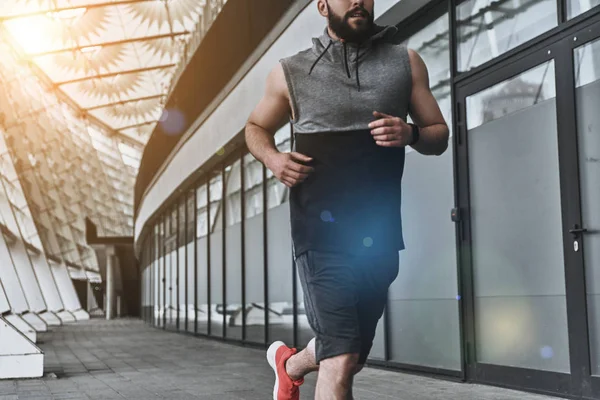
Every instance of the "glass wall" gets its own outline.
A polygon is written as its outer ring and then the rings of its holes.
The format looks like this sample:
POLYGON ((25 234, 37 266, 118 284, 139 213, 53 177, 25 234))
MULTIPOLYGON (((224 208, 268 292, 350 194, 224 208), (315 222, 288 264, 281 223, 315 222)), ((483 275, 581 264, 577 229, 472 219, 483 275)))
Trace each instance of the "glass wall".
MULTIPOLYGON (((471 208, 473 281, 477 361, 486 364, 563 372, 570 370, 565 291, 557 153, 556 134, 556 77, 554 62, 549 62, 466 98, 466 132, 469 137, 469 176, 471 208), (534 236, 524 247, 517 236, 506 234, 522 224, 536 228, 534 236), (522 129, 535 120, 539 128, 525 139, 522 129), (542 160, 535 166, 524 165, 524 158, 542 160), (526 191, 531 195, 529 201, 518 195, 526 191), (511 94, 520 101, 507 101, 511 94)), ((189 332, 263 345, 279 340, 302 349, 313 336, 305 314, 302 288, 294 271, 288 197, 290 191, 246 151, 239 154, 222 154, 218 165, 213 165, 197 184, 160 218, 149 241, 152 248, 146 261, 150 269, 143 282, 153 290, 144 293, 145 304, 152 307, 155 325, 163 325, 163 318, 172 325, 177 308, 189 332)), ((451 139, 449 148, 441 157, 426 157, 408 148, 403 186, 402 220, 406 249, 399 254, 400 274, 390 288, 386 313, 377 330, 370 359, 458 376, 462 368, 461 297, 455 223, 449 218, 456 198, 455 167, 455 139, 451 139)), ((451 49, 451 23, 445 2, 436 12, 422 15, 423 24, 412 21, 410 32, 399 30, 398 41, 418 52, 427 65, 432 92, 453 132, 453 76, 482 66, 558 26, 559 14, 556 0, 517 1, 468 0, 456 2, 456 49, 451 49), (457 71, 451 72, 452 50, 457 63, 457 71)), ((581 158, 584 215, 592 222, 597 222, 594 159, 594 126, 599 58, 598 41, 579 47, 574 55, 576 77, 575 81, 581 158)), ((587 284, 593 373, 600 374, 600 319, 597 312, 597 248, 594 236, 585 246, 587 284)), ((599 1, 565 0, 567 18, 573 18, 599 5, 599 1)), ((275 141, 280 152, 292 150, 289 123, 276 132, 275 141)))
POLYGON ((569 19, 573 18, 585 12, 590 10, 595 7, 600 5, 600 0, 567 0, 567 15, 569 19))
POLYGON ((177 329, 185 330, 187 318, 186 314, 187 310, 187 287, 186 283, 187 269, 187 263, 185 239, 186 229, 186 223, 185 219, 186 205, 185 197, 183 197, 178 204, 177 215, 177 239, 176 243, 177 247, 176 261, 178 266, 177 271, 177 289, 178 293, 177 314, 178 321, 177 325, 177 329))
POLYGON ((186 220, 185 245, 187 275, 186 289, 187 287, 186 308, 186 323, 185 330, 189 332, 193 332, 195 327, 196 301, 196 269, 195 244, 196 214, 195 191, 188 191, 186 202, 186 220))
POLYGON ((575 49, 574 57, 576 76, 576 95, 579 157, 582 191, 582 211, 585 224, 591 230, 596 229, 595 234, 587 235, 584 239, 584 262, 585 266, 590 344, 592 375, 600 376, 600 235, 598 229, 600 225, 600 192, 599 188, 600 176, 600 116, 597 108, 600 104, 600 38, 575 49))
POLYGON ((557 0, 535 0, 531 1, 513 0, 504 1, 486 0, 468 0, 457 6, 458 46, 458 71, 467 71, 501 55, 514 48, 557 26, 558 22, 557 0))
POLYGON ((196 191, 196 269, 196 277, 197 297, 196 301, 197 315, 197 333, 208 334, 210 309, 209 289, 208 272, 209 274, 208 263, 208 235, 209 229, 208 206, 208 184, 202 184, 196 191))
MULTIPOLYGON (((267 170, 267 179, 266 183, 267 195, 267 216, 266 220, 267 244, 268 321, 268 341, 279 340, 289 343, 293 343, 294 331, 294 320, 293 312, 294 304, 292 254, 290 219, 288 198, 289 194, 288 188, 276 179, 270 170, 267 170)), ((291 141, 290 126, 286 125, 275 134, 275 143, 280 151, 290 151, 291 141)))
MULTIPOLYGON (((388 307, 389 340, 391 360, 399 363, 455 370, 461 370, 460 348, 457 261, 455 243, 455 227, 448 214, 454 203, 453 168, 452 146, 441 157, 424 156, 409 148, 406 155, 406 163, 403 181, 402 220, 406 249, 400 253, 401 277, 394 282, 390 289, 388 307), (435 251, 424 251, 424 243, 435 243, 435 251)), ((450 30, 448 14, 444 14, 406 40, 405 45, 418 52, 429 69, 430 85, 446 121, 452 121, 449 38, 445 33, 450 30)), ((374 355, 383 356, 384 350, 383 335, 378 335, 374 348, 374 355)), ((380 322, 379 332, 383 331, 380 322)))
POLYGON ((241 340, 243 328, 242 283, 242 214, 241 161, 238 157, 233 163, 228 165, 225 170, 226 184, 225 212, 226 216, 226 230, 225 235, 226 243, 225 262, 226 272, 225 276, 226 288, 226 335, 228 338, 241 340))
POLYGON ((263 181, 263 165, 256 160, 250 153, 243 156, 244 188, 244 206, 245 214, 244 226, 245 294, 245 312, 246 335, 245 339, 250 342, 259 343, 265 343, 265 289, 264 280, 265 276, 264 269, 264 244, 263 181))
POLYGON ((224 254, 223 231, 223 205, 222 201, 223 197, 223 174, 221 170, 215 170, 209 182, 209 196, 210 200, 209 211, 209 222, 210 226, 209 243, 209 280, 210 284, 209 288, 210 292, 210 334, 221 338, 224 334, 224 320, 225 322, 223 287, 223 259, 224 254))

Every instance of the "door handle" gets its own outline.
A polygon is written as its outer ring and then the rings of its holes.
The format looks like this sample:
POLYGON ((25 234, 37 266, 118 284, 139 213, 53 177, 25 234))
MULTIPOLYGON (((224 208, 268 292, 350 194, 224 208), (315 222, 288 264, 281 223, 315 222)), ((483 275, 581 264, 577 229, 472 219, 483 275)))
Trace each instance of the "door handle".
POLYGON ((589 231, 585 228, 580 227, 576 224, 569 230, 569 234, 570 233, 577 237, 578 236, 584 233, 586 233, 589 231))

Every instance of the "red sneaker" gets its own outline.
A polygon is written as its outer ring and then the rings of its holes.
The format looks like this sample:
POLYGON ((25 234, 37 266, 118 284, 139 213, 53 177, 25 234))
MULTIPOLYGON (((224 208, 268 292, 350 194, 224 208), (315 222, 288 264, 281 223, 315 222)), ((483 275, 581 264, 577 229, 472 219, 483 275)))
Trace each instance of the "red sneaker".
POLYGON ((282 341, 277 341, 270 346, 267 352, 267 359, 272 369, 274 370, 276 378, 273 393, 273 400, 299 400, 299 386, 303 384, 304 379, 293 381, 287 373, 285 365, 287 360, 298 351, 294 348, 289 348, 282 341))

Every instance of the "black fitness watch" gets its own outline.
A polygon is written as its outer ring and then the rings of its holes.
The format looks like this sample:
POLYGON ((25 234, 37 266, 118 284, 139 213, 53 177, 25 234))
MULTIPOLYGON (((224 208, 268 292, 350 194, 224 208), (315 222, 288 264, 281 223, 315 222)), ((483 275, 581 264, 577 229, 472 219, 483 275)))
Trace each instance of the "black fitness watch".
POLYGON ((411 126, 412 130, 412 139, 411 143, 408 144, 411 145, 411 146, 415 144, 419 141, 420 137, 420 129, 417 125, 413 123, 409 123, 408 125, 411 126))

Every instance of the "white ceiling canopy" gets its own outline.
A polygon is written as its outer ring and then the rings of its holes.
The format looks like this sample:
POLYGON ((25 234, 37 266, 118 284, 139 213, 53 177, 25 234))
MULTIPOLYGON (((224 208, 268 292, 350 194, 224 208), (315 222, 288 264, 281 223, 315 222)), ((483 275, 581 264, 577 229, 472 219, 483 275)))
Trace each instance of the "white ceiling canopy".
POLYGON ((50 79, 56 90, 65 93, 84 113, 130 141, 144 146, 160 116, 175 75, 195 49, 189 49, 193 35, 204 34, 223 6, 224 0, 0 0, 0 20, 11 37, 15 48, 36 68, 50 79))

